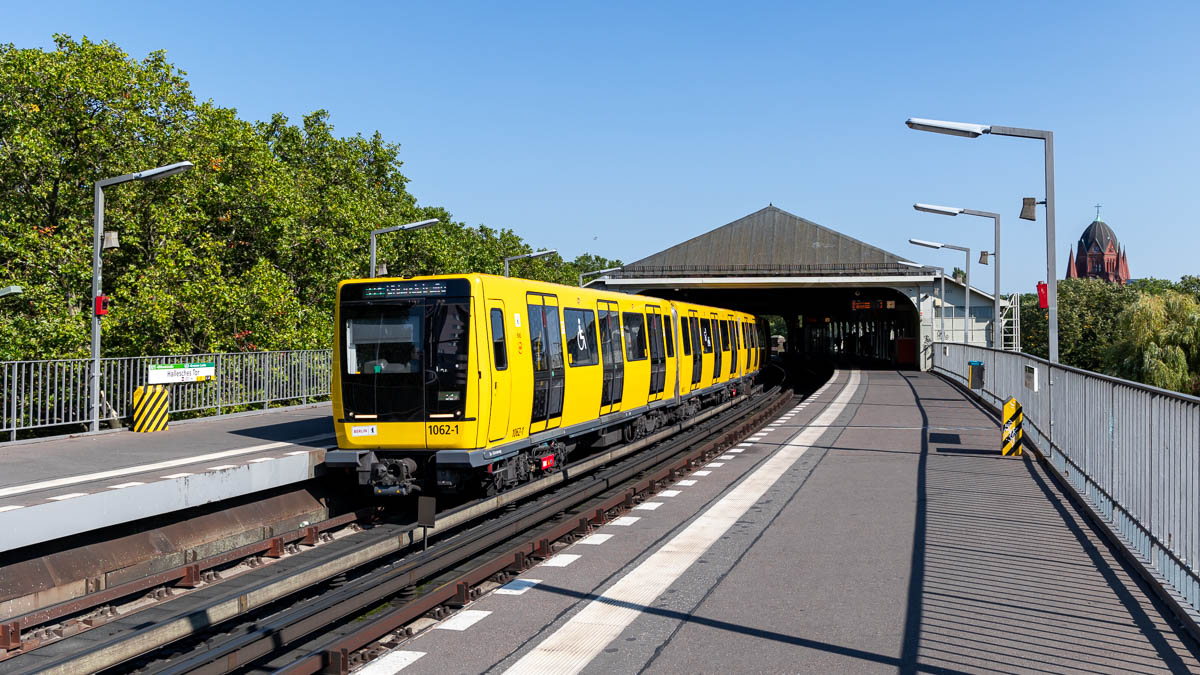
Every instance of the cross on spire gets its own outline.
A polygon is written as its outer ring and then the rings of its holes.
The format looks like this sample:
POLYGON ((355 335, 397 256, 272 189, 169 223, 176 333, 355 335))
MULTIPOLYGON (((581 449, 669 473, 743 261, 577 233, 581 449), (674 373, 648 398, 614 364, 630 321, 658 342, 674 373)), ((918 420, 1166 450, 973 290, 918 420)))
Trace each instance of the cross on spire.
POLYGON ((1096 211, 1096 216, 1095 220, 1099 221, 1100 219, 1100 212, 1101 206, 1099 203, 1095 205, 1096 211))

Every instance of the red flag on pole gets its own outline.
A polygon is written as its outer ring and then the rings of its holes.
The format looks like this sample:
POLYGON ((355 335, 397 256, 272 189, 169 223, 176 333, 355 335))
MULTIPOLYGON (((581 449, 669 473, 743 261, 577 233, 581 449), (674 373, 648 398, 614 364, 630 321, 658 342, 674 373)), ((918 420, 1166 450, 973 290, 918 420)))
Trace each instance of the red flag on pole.
POLYGON ((1038 281, 1037 286, 1037 291, 1039 307, 1043 309, 1048 309, 1048 287, 1046 283, 1038 281))

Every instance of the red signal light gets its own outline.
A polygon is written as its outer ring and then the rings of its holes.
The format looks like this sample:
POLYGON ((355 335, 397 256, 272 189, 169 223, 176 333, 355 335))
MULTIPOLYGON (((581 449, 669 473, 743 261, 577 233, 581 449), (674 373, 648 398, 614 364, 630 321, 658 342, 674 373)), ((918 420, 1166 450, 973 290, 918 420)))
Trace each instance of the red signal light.
POLYGON ((1037 291, 1039 306, 1042 309, 1048 309, 1048 285, 1044 282, 1038 282, 1037 287, 1037 291))
POLYGON ((100 295, 95 297, 95 301, 94 312, 97 317, 108 315, 111 302, 110 298, 108 296, 100 295))

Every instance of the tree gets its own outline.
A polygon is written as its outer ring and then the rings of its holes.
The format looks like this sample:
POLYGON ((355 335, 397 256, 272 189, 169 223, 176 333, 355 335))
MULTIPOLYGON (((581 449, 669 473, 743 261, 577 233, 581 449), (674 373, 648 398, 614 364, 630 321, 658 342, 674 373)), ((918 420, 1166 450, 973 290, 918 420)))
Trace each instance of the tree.
MULTIPOLYGON (((327 347, 331 343, 334 290, 340 280, 367 276, 370 230, 435 217, 441 224, 418 232, 389 234, 379 239, 379 257, 395 276, 471 272, 500 273, 504 257, 535 250, 511 230, 464 226, 442 207, 421 205, 408 190, 398 147, 378 134, 337 137, 328 112, 316 110, 295 124, 279 113, 262 122, 249 122, 211 102, 196 104, 183 72, 167 62, 163 51, 136 62, 112 43, 58 36, 53 52, 0 45, 0 285, 23 285, 24 296, 6 300, 0 316, 0 360, 86 356, 89 351, 93 184, 100 179, 187 159, 195 164, 193 171, 155 183, 128 183, 106 191, 106 229, 120 231, 121 248, 104 253, 104 293, 114 298, 114 309, 104 321, 104 349, 107 356, 327 347)), ((519 263, 516 274, 575 285, 578 272, 617 266, 619 262, 585 254, 568 263, 558 256, 519 263)))
MULTIPOLYGON (((1067 279, 1058 281, 1058 304, 1060 361, 1067 365, 1100 372, 1104 367, 1106 349, 1117 326, 1117 318, 1121 311, 1138 297, 1138 291, 1134 288, 1097 279, 1067 279)), ((1036 294, 1023 294, 1021 301, 1021 313, 1022 351, 1038 356, 1048 358, 1048 311, 1039 308, 1036 294)))
POLYGON ((952 278, 959 283, 965 285, 966 281, 966 272, 962 269, 957 266, 953 268, 952 274, 952 278))
POLYGON ((1120 313, 1115 339, 1108 351, 1108 370, 1114 375, 1159 387, 1192 394, 1200 393, 1197 375, 1200 371, 1200 305, 1194 297, 1174 290, 1151 294, 1145 292, 1120 313))

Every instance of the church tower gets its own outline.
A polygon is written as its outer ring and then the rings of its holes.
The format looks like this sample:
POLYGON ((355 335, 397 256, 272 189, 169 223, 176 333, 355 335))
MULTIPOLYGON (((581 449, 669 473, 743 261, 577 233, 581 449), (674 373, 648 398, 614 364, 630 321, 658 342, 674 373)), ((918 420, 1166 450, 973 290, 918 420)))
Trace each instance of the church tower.
POLYGON ((1126 253, 1121 247, 1112 229, 1104 222, 1099 219, 1099 206, 1097 206, 1097 218, 1085 228, 1077 244, 1076 251, 1069 253, 1066 278, 1096 278, 1123 285, 1129 281, 1130 275, 1126 253))

